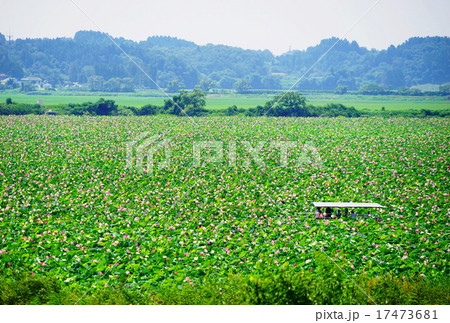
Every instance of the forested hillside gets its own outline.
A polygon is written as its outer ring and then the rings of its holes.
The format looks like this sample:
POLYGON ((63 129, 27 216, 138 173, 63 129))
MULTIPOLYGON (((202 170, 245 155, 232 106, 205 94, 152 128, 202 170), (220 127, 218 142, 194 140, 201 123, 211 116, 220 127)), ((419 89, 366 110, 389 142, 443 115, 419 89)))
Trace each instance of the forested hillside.
MULTIPOLYGON (((278 89, 285 88, 308 70, 314 62, 336 42, 337 38, 322 40, 318 45, 302 51, 291 51, 276 57, 268 50, 263 51, 249 50, 222 45, 209 45, 200 46, 188 41, 170 37, 152 36, 145 41, 137 42, 121 38, 113 39, 159 85, 176 91, 183 88, 199 87, 205 90, 212 88, 237 89, 242 92, 249 89, 278 89)), ((0 73, 19 78, 26 76, 37 76, 56 86, 71 84, 75 82, 86 85, 89 90, 116 91, 129 91, 140 87, 155 88, 155 84, 144 75, 138 68, 104 33, 90 31, 78 31, 73 38, 41 39, 20 39, 9 41, 0 33, 0 73)), ((311 89, 334 90, 340 85, 352 90, 358 90, 363 84, 376 83, 392 89, 430 83, 435 84, 443 84, 450 81, 450 37, 431 37, 421 38, 415 37, 398 46, 391 46, 385 50, 370 50, 359 46, 356 42, 340 41, 302 80, 295 89, 311 89)))

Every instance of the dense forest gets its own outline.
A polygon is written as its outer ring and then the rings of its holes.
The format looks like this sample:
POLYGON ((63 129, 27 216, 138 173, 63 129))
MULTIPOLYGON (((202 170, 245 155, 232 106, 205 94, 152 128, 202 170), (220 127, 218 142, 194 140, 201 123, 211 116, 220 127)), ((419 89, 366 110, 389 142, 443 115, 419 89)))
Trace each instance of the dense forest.
POLYGON ((302 51, 296 50, 275 57, 269 50, 249 50, 223 45, 209 45, 199 46, 192 42, 171 37, 153 36, 144 41, 137 42, 121 38, 113 38, 123 52, 103 33, 91 31, 78 31, 73 38, 41 39, 20 39, 8 41, 4 35, 0 34, 0 73, 19 79, 26 76, 37 76, 55 86, 69 86, 77 83, 92 91, 131 91, 136 88, 157 88, 152 80, 162 87, 175 92, 184 88, 191 89, 196 87, 207 91, 212 88, 234 89, 243 93, 252 89, 286 89, 302 75, 306 74, 294 89, 301 90, 358 90, 369 84, 377 84, 386 89, 406 88, 423 84, 442 84, 450 82, 450 37, 439 37, 411 38, 399 46, 393 46, 381 51, 361 47, 354 41, 341 40, 310 72, 305 72, 339 39, 333 38, 323 40, 317 45, 302 51), (137 64, 150 76, 151 80, 135 65, 137 64))

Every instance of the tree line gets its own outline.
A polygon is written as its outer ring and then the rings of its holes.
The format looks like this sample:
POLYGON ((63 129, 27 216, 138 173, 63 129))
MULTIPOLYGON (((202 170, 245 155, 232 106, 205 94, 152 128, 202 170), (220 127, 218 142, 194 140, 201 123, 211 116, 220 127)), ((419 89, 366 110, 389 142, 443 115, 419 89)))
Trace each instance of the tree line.
MULTIPOLYGON (((305 50, 294 50, 275 57, 269 50, 250 50, 222 45, 209 45, 199 46, 192 42, 171 37, 153 36, 144 41, 137 42, 121 38, 114 39, 147 74, 149 78, 113 44, 105 34, 92 31, 78 31, 73 38, 39 39, 20 39, 9 41, 0 33, 0 73, 19 78, 26 76, 38 76, 55 86, 77 83, 90 91, 132 91, 137 88, 158 88, 154 82, 173 93, 183 89, 199 88, 205 91, 212 89, 234 89, 241 94, 260 89, 276 90, 289 88, 325 52, 336 42, 337 38, 326 39, 305 50)), ((293 90, 357 90, 368 84, 378 84, 386 90, 405 88, 422 84, 442 84, 450 82, 450 37, 414 37, 398 46, 391 46, 385 50, 370 50, 360 46, 354 41, 341 40, 297 85, 293 90)))
POLYGON ((315 106, 307 103, 305 98, 299 92, 291 91, 275 96, 262 106, 246 109, 239 108, 234 105, 224 109, 206 110, 206 92, 196 88, 192 91, 183 90, 170 99, 166 99, 162 106, 149 104, 139 107, 118 106, 114 100, 106 100, 101 98, 96 102, 87 102, 79 104, 61 104, 44 107, 38 104, 14 103, 11 98, 7 98, 5 103, 0 103, 0 115, 22 115, 29 114, 40 115, 45 114, 54 115, 59 114, 66 115, 89 116, 129 116, 172 115, 183 117, 218 116, 232 116, 236 115, 260 117, 356 117, 377 115, 382 116, 401 116, 428 117, 434 116, 445 117, 450 116, 450 110, 436 111, 427 110, 402 112, 362 112, 352 107, 348 107, 342 104, 334 103, 329 103, 324 106, 315 106))

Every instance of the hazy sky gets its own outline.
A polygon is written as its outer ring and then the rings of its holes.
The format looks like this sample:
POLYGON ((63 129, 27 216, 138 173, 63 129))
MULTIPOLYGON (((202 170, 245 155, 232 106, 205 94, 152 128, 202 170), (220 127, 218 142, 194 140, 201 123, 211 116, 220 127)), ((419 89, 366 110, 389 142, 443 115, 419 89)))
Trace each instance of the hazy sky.
POLYGON ((450 0, 260 0, 193 0, 187 1, 175 0, 21 0, 0 0, 0 32, 5 35, 12 34, 14 38, 59 37, 64 36, 71 37, 79 30, 100 30, 77 6, 87 13, 101 29, 115 37, 123 37, 139 41, 153 35, 168 35, 192 41, 198 44, 223 44, 251 49, 268 49, 277 55, 290 49, 305 49, 316 44, 322 39, 334 36, 341 37, 350 29, 345 38, 356 41, 362 46, 379 49, 387 48, 391 44, 398 45, 413 36, 450 36, 450 0), (359 20, 368 9, 376 3, 375 7, 359 20))

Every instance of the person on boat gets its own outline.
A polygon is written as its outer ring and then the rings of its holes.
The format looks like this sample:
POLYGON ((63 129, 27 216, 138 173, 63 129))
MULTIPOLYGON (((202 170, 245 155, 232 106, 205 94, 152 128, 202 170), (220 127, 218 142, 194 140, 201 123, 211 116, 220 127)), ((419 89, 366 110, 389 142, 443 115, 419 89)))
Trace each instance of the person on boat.
POLYGON ((316 209, 315 219, 323 219, 323 215, 321 211, 321 209, 322 208, 318 207, 316 209))
POLYGON ((338 219, 342 218, 341 217, 341 211, 339 208, 336 215, 337 220, 338 219))
POLYGON ((344 217, 347 218, 348 218, 349 214, 348 208, 345 208, 344 213, 344 217))
POLYGON ((325 218, 330 219, 332 215, 332 209, 329 207, 327 207, 325 213, 325 218))

